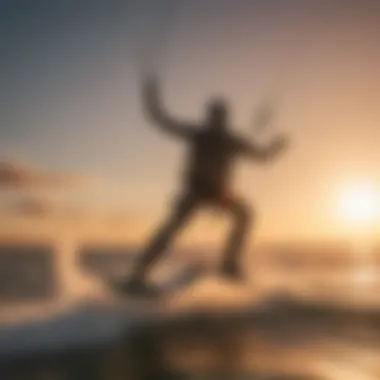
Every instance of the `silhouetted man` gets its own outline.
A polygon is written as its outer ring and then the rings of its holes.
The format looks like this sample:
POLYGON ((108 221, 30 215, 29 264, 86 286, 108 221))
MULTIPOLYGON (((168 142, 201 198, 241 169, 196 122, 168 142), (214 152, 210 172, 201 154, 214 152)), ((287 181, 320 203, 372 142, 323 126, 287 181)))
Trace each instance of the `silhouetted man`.
POLYGON ((220 100, 214 100, 208 105, 206 119, 202 125, 192 125, 172 119, 165 111, 161 103, 158 85, 155 77, 150 77, 145 83, 143 94, 145 109, 150 120, 163 131, 188 143, 190 153, 184 174, 184 189, 170 215, 163 223, 145 249, 131 277, 123 286, 124 292, 150 293, 155 291, 146 284, 146 275, 151 267, 169 246, 175 236, 185 225, 196 209, 205 205, 215 206, 230 214, 234 224, 226 246, 220 270, 220 274, 232 280, 242 280, 242 270, 240 264, 240 256, 246 236, 251 224, 252 215, 248 206, 240 199, 231 193, 230 184, 231 170, 237 158, 246 158, 266 163, 283 151, 287 144, 286 137, 279 137, 273 140, 269 146, 264 147, 258 146, 235 135, 228 128, 229 122, 227 104, 220 100))

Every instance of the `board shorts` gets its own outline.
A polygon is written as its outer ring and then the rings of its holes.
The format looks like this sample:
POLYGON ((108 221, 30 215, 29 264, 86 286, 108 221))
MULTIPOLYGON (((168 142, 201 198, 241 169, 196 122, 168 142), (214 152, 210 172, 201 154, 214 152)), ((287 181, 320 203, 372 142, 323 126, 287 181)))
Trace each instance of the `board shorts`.
POLYGON ((192 199, 197 203, 215 206, 227 207, 235 198, 234 194, 230 190, 223 187, 206 185, 198 182, 185 188, 185 189, 179 197, 177 197, 177 200, 181 201, 184 197, 188 197, 192 199))

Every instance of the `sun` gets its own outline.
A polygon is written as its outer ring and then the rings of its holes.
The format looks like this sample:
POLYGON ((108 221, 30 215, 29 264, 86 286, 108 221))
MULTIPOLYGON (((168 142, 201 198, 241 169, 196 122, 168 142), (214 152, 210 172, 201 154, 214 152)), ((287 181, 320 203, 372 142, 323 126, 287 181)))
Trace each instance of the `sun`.
POLYGON ((344 189, 342 191, 340 195, 339 208, 340 214, 345 222, 359 226, 370 226, 374 224, 379 215, 379 195, 376 190, 375 187, 367 183, 359 183, 354 185, 348 186, 344 189))

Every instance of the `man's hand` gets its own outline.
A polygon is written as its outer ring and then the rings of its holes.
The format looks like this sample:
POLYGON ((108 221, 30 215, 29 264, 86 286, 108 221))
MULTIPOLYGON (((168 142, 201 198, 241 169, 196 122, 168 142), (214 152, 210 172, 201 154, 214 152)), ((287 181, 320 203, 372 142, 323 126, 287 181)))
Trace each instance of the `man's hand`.
POLYGON ((158 79, 155 74, 150 74, 145 79, 143 88, 144 90, 144 95, 148 97, 150 99, 158 99, 159 91, 158 79))
POLYGON ((156 125, 160 127, 160 129, 172 135, 183 138, 192 138, 194 134, 193 126, 190 126, 186 123, 178 121, 169 114, 168 114, 162 101, 158 81, 156 76, 151 74, 144 78, 143 87, 143 105, 147 118, 156 125))
POLYGON ((275 156, 283 151, 288 148, 289 144, 289 140, 288 136, 284 135, 281 135, 276 137, 271 141, 270 148, 271 156, 275 156))
POLYGON ((260 107, 256 112, 254 119, 253 126, 253 131, 258 132, 265 128, 272 122, 274 115, 274 108, 271 102, 267 102, 260 106, 260 107))

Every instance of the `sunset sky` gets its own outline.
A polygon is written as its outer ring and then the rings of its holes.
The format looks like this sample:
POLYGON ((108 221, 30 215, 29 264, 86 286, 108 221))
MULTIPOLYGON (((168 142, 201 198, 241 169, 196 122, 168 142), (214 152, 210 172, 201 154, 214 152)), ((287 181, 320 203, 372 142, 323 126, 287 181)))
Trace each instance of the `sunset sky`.
MULTIPOLYGON (((365 181, 378 190, 380 179, 380 6, 376 1, 208 0, 133 0, 80 0, 36 1, 1 1, 0 66, 1 74, 0 159, 35 177, 37 184, 26 181, 10 188, 0 169, 0 195, 3 230, 60 230, 81 219, 81 225, 102 219, 97 230, 106 235, 119 221, 127 239, 140 227, 143 234, 164 216, 172 197, 179 188, 178 178, 185 147, 157 133, 142 116, 140 92, 142 57, 151 57, 161 80, 165 104, 174 115, 191 120, 202 120, 205 102, 212 96, 222 94, 230 101, 234 129, 249 136, 253 134, 250 125, 255 108, 268 97, 275 99, 276 115, 274 126, 264 132, 263 140, 278 131, 291 134, 292 148, 277 162, 267 167, 243 161, 236 174, 236 189, 257 207, 259 216, 258 236, 269 239, 338 237, 349 232, 337 215, 335 208, 340 193, 348 186, 365 181), (27 208, 20 207, 28 200, 36 200, 52 211, 30 219, 27 208), (43 175, 67 175, 68 179, 52 186, 43 175), (67 208, 76 213, 55 225, 51 221, 67 208)), ((195 237, 200 239, 218 230, 211 218, 195 237)))

